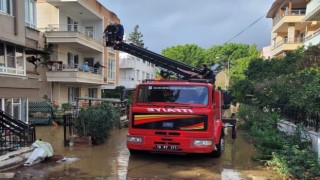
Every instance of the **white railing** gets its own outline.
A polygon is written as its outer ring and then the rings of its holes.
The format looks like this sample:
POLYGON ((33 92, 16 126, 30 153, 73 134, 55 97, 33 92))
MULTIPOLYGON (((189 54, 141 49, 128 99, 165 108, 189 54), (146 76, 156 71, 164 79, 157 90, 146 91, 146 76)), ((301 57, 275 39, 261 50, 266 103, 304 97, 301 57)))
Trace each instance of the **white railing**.
POLYGON ((285 38, 281 40, 274 44, 273 48, 275 49, 276 48, 284 44, 299 44, 304 43, 305 39, 301 38, 285 38))
POLYGON ((300 9, 302 10, 292 10, 288 11, 290 10, 285 11, 283 15, 279 15, 279 13, 273 20, 273 26, 274 26, 285 16, 302 16, 306 14, 306 10, 304 9, 300 9))
POLYGON ((306 41, 307 41, 313 38, 314 37, 318 36, 320 33, 320 28, 318 29, 310 35, 307 37, 306 36, 306 41))
POLYGON ((47 68, 48 71, 72 71, 79 72, 77 71, 84 72, 85 72, 97 74, 102 74, 102 69, 100 68, 89 67, 88 69, 83 68, 81 65, 77 64, 65 64, 53 63, 52 65, 48 65, 47 68))
POLYGON ((82 26, 77 24, 49 24, 48 27, 45 28, 46 31, 61 31, 74 32, 78 32, 94 39, 100 42, 102 42, 102 40, 97 37, 92 30, 89 30, 82 26))

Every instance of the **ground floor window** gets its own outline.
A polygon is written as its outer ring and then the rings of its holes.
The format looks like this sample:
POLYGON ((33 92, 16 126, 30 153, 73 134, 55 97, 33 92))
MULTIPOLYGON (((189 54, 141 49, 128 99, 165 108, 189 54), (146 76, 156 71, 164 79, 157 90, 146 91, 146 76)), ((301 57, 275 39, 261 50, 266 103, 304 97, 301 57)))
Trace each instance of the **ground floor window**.
POLYGON ((14 118, 18 120, 20 120, 24 122, 27 122, 27 115, 28 109, 27 102, 28 104, 28 99, 24 98, 0 98, 0 103, 1 107, 0 107, 2 111, 3 111, 14 118))
POLYGON ((75 99, 80 97, 80 87, 68 87, 68 102, 70 103, 74 103, 76 100, 75 99))
POLYGON ((88 97, 93 98, 97 98, 98 96, 98 92, 97 94, 98 90, 97 88, 88 88, 88 97))

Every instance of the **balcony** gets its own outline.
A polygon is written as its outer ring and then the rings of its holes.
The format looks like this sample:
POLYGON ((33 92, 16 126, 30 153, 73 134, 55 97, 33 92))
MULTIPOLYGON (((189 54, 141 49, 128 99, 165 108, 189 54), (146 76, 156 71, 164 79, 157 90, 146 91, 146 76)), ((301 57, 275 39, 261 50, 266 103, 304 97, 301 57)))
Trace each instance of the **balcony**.
POLYGON ((304 41, 304 39, 298 38, 290 39, 286 38, 276 43, 273 47, 271 51, 272 56, 278 56, 284 52, 291 51, 293 51, 297 49, 298 47, 303 45, 304 41))
POLYGON ((310 1, 307 5, 307 9, 305 17, 304 16, 303 21, 320 21, 320 0, 314 0, 310 1))
POLYGON ((46 73, 48 83, 49 82, 64 82, 75 83, 96 84, 103 84, 103 76, 101 70, 91 67, 90 67, 89 71, 83 71, 79 65, 77 64, 72 65, 68 64, 63 64, 53 63, 52 65, 48 65, 46 73))
POLYGON ((303 19, 303 18, 305 14, 305 10, 303 9, 301 10, 294 10, 285 12, 283 16, 278 16, 273 19, 273 32, 275 33, 282 32, 286 32, 288 31, 289 23, 291 27, 291 25, 294 24, 296 30, 298 30, 303 29, 306 25, 306 23, 300 21, 303 19))
POLYGON ((119 68, 128 69, 134 69, 135 67, 135 60, 133 59, 121 59, 119 63, 119 68))
POLYGON ((310 35, 311 36, 306 37, 305 42, 305 46, 311 45, 315 45, 320 43, 320 28, 318 29, 310 35))
POLYGON ((70 46, 71 48, 78 47, 76 48, 83 50, 81 51, 103 52, 103 43, 102 39, 99 40, 98 36, 94 35, 93 31, 91 30, 86 29, 86 28, 76 24, 49 24, 46 28, 45 37, 46 35, 47 41, 48 43, 59 44, 63 43, 64 44, 70 46))

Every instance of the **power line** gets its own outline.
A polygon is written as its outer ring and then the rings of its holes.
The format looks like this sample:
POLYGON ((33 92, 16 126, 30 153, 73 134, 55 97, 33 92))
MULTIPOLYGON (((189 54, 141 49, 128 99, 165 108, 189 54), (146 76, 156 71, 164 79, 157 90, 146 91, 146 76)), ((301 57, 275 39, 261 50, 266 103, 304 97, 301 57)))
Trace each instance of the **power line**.
POLYGON ((248 26, 233 37, 231 39, 224 43, 224 44, 228 43, 240 35, 255 24, 267 15, 269 11, 279 7, 282 3, 283 4, 284 3, 280 1, 280 2, 266 13, 262 16, 256 20, 248 26))

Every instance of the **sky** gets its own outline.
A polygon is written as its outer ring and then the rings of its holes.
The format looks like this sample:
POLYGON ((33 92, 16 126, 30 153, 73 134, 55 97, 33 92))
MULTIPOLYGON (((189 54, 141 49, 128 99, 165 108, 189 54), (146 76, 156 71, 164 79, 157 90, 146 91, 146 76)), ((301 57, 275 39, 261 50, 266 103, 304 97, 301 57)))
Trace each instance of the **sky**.
POLYGON ((121 23, 124 27, 126 35, 132 33, 135 26, 139 24, 139 30, 143 35, 142 39, 149 50, 159 53, 166 48, 179 45, 191 44, 195 44, 203 48, 207 49, 215 45, 222 45, 228 42, 252 44, 256 44, 259 49, 270 44, 271 31, 272 27, 272 19, 266 18, 266 14, 275 0, 100 0, 98 1, 109 10, 115 13, 121 21, 121 23), (262 19, 246 30, 246 28, 259 19, 262 19), (245 31, 235 38, 231 39, 243 30, 245 31))

